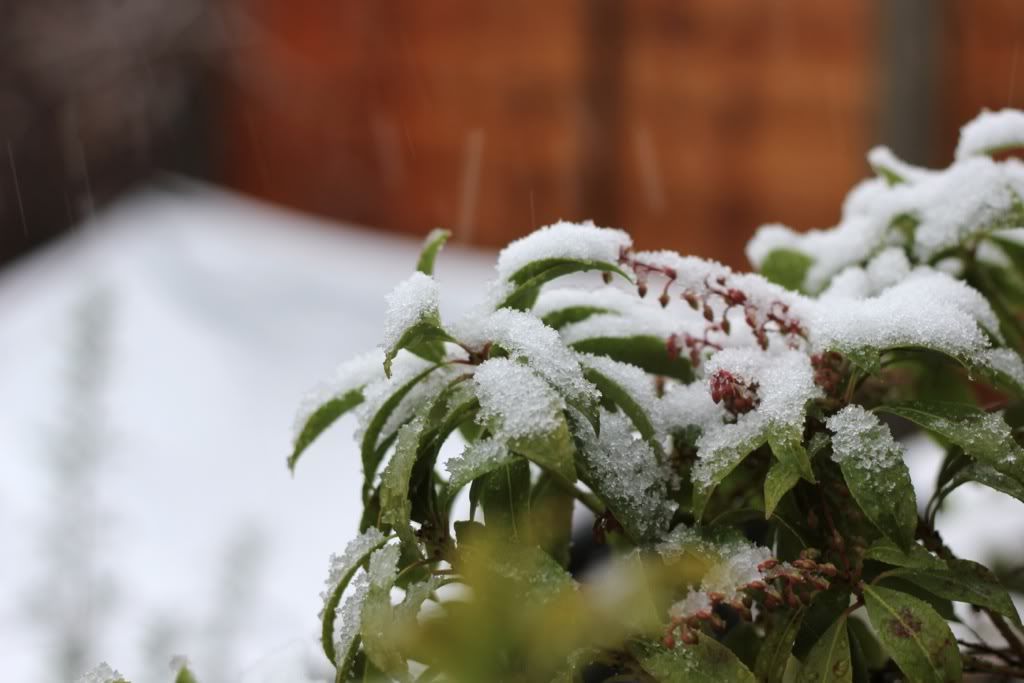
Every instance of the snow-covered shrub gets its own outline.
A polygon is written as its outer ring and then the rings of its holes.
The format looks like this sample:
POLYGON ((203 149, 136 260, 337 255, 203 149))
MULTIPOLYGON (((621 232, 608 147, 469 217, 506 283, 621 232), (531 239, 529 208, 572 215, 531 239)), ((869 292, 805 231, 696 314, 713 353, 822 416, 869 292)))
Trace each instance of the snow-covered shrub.
POLYGON ((979 482, 1024 501, 1024 453, 1017 436, 1024 423, 1024 364, 1018 354, 1024 334, 1024 165, 1015 159, 996 160, 993 152, 1024 146, 1024 113, 985 113, 964 128, 954 164, 943 170, 914 168, 880 147, 868 155, 878 175, 851 190, 836 228, 799 233, 777 225, 760 228, 747 249, 760 274, 738 273, 718 263, 667 251, 637 251, 626 232, 567 222, 545 227, 503 249, 483 303, 461 321, 442 321, 432 266, 447 234, 430 235, 417 271, 388 297, 384 347, 343 365, 334 382, 300 413, 290 467, 322 430, 350 409, 359 414, 365 512, 358 535, 330 565, 322 615, 322 647, 341 680, 494 681, 654 680, 659 681, 850 681, 897 669, 913 681, 958 681, 966 671, 1019 672, 1024 665, 1020 619, 1007 592, 987 567, 958 558, 933 529, 944 498, 964 482, 979 482), (933 435, 947 451, 934 495, 919 508, 902 451, 889 426, 902 420, 933 435), (992 618, 1008 644, 959 645, 948 624, 952 601, 969 603, 992 618), (610 549, 606 558, 570 572, 572 521, 593 512, 595 538, 610 549), (439 449, 451 438, 465 444, 461 455, 439 464, 439 449), (468 488, 468 512, 459 520, 452 502, 468 488))

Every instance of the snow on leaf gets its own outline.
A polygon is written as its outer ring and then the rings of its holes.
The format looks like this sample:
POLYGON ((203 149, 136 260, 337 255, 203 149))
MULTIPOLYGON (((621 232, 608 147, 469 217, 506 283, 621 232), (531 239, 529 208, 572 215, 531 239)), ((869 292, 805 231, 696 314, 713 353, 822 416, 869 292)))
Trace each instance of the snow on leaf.
POLYGON ((417 265, 417 270, 429 276, 432 276, 437 255, 451 236, 451 232, 447 230, 439 228, 435 228, 425 238, 422 250, 417 265))
POLYGON ((460 457, 449 459, 444 465, 450 476, 442 500, 442 504, 449 500, 463 487, 472 481, 504 465, 510 464, 516 456, 508 450, 504 443, 494 439, 483 439, 467 445, 460 457))
POLYGON ((903 460, 903 450, 895 441, 887 426, 874 415, 858 405, 850 405, 828 419, 827 426, 832 433, 832 459, 839 464, 851 493, 867 517, 891 540, 904 550, 912 544, 917 524, 916 498, 907 467, 903 460))
POLYGON ((330 559, 329 571, 321 597, 325 604, 319 615, 322 623, 322 646, 328 659, 333 663, 337 661, 335 622, 339 604, 343 594, 362 563, 376 550, 386 543, 387 537, 376 528, 371 527, 348 543, 342 555, 332 555, 330 559))
POLYGON ((609 400, 623 410, 629 417, 643 438, 656 444, 655 436, 664 431, 664 421, 661 414, 661 404, 656 392, 653 378, 637 366, 616 361, 606 357, 581 353, 580 360, 586 368, 586 376, 597 386, 605 400, 609 400))
POLYGON ((293 470, 300 455, 320 434, 342 415, 363 401, 363 388, 369 383, 383 378, 382 364, 383 352, 376 350, 358 356, 340 365, 331 380, 322 383, 304 398, 296 415, 294 426, 293 451, 288 459, 289 468, 293 470))
POLYGON ((498 345, 513 360, 523 359, 535 371, 569 400, 590 403, 596 400, 598 395, 596 388, 584 379, 581 367, 573 352, 565 345, 557 332, 532 315, 519 311, 501 309, 489 314, 468 316, 456 326, 455 335, 461 342, 474 349, 481 350, 490 345, 498 345))
POLYGON ((441 326, 438 310, 439 302, 439 286, 432 277, 421 272, 416 272, 402 282, 386 297, 387 307, 384 335, 384 347, 386 351, 384 361, 385 373, 390 377, 392 362, 399 350, 406 348, 430 360, 439 361, 443 355, 443 342, 451 339, 441 326))
POLYGON ((629 280, 629 275, 618 266, 620 255, 631 247, 632 242, 628 234, 620 230, 596 227, 592 222, 578 224, 561 222, 540 229, 508 245, 499 255, 497 267, 499 278, 490 296, 495 308, 526 309, 532 307, 541 286, 551 279, 582 270, 600 270, 619 274, 629 280))
POLYGON ((599 438, 585 421, 577 419, 575 433, 581 444, 579 463, 582 477, 611 509, 630 537, 638 541, 656 540, 666 532, 676 507, 668 495, 669 473, 659 461, 658 455, 648 442, 634 435, 634 424, 621 412, 610 413, 602 408, 600 420, 602 426, 599 438))
POLYGON ((1012 108, 994 112, 986 110, 961 128, 959 141, 955 153, 955 159, 960 160, 979 155, 989 155, 1003 150, 1024 147, 1024 112, 1012 108))
POLYGON ((767 352, 755 349, 726 349, 714 355, 706 365, 709 376, 720 370, 744 381, 751 387, 755 385, 759 403, 750 411, 736 416, 735 422, 707 423, 697 442, 698 460, 692 472, 694 484, 694 514, 699 516, 714 489, 748 454, 773 438, 786 439, 790 433, 803 431, 807 402, 821 396, 821 390, 814 382, 813 371, 807 354, 794 350, 767 352))
POLYGON ((936 433, 962 448, 967 455, 992 467, 1024 484, 1024 449, 1015 441, 1010 427, 1001 413, 984 411, 974 406, 926 400, 878 406, 877 410, 900 416, 936 433))
POLYGON ((105 662, 102 662, 85 673, 77 679, 76 683, 128 683, 124 676, 105 662))

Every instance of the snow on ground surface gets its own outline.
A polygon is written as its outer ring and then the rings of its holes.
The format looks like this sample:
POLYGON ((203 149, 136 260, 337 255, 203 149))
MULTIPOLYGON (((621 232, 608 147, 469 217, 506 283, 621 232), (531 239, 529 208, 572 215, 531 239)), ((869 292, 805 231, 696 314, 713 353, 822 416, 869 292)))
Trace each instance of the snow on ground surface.
MULTIPOLYGON (((94 548, 103 567, 112 574, 114 587, 96 661, 106 660, 137 683, 170 680, 169 655, 187 653, 200 679, 220 683, 203 672, 226 665, 223 681, 296 681, 323 668, 315 641, 325 565, 331 553, 341 552, 357 530, 361 473, 352 417, 345 417, 307 450, 292 479, 286 467, 294 415, 308 389, 331 377, 338 364, 383 342, 385 295, 415 269, 420 241, 333 225, 215 191, 189 186, 172 190, 152 190, 124 200, 63 241, 0 271, 0 533, 5 561, 0 564, 0 655, 6 680, 45 681, 52 640, 33 620, 33 603, 49 552, 36 537, 62 502, 51 497, 51 434, 59 424, 75 327, 73 311, 100 289, 111 299, 111 356, 102 409, 110 421, 97 476, 103 523, 94 548), (244 594, 234 614, 224 617, 222 585, 244 594), (227 568, 239 538, 253 539, 243 566, 227 568), (215 642, 230 650, 228 665, 215 661, 215 642), (147 640, 165 641, 167 651, 147 655, 147 640), (223 633, 233 628, 238 636, 224 645, 223 633)), ((462 316, 493 274, 494 255, 449 246, 439 257, 436 273, 443 290, 442 316, 462 316)), ((78 566, 59 568, 73 584, 78 566)))

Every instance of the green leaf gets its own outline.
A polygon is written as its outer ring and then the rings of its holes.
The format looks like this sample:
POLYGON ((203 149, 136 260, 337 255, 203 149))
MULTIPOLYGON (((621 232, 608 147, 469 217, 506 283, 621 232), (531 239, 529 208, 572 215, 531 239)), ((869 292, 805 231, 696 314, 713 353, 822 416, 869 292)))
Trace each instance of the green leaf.
POLYGON ((557 482, 556 476, 544 471, 531 491, 530 506, 530 540, 565 567, 569 566, 573 525, 572 521, 575 497, 557 482))
POLYGON ((606 375, 591 367, 586 367, 584 371, 585 378, 597 387, 603 398, 609 400, 621 409, 630 419, 642 437, 649 442, 655 442, 655 429, 646 411, 627 389, 606 375))
POLYGON ((443 329, 437 312, 433 311, 425 315, 417 322, 406 329, 394 345, 386 350, 384 362, 384 369, 387 377, 391 376, 392 362, 400 350, 406 349, 432 362, 440 362, 443 358, 444 349, 441 343, 445 341, 454 341, 452 337, 443 329))
POLYGON ((363 499, 365 503, 368 499, 373 488, 373 481, 384 452, 379 447, 379 439, 383 429, 391 415, 405 397, 413 388, 441 366, 433 365, 418 374, 396 390, 381 406, 370 420, 364 433, 361 446, 361 455, 364 473, 363 499))
POLYGON ((420 451, 420 445, 427 426, 427 420, 421 414, 399 429, 395 451, 381 477, 380 496, 380 524, 392 526, 406 545, 416 547, 416 539, 410 524, 412 505, 409 495, 410 479, 420 451))
POLYGON ((527 310, 533 306, 542 285, 553 279, 576 272, 596 270, 620 275, 628 281, 632 281, 629 275, 613 263, 598 261, 561 258, 537 260, 528 264, 509 277, 508 282, 513 286, 512 290, 497 307, 527 310))
POLYGON ((919 400, 911 402, 878 406, 876 410, 900 416, 938 435, 962 448, 967 455, 1024 484, 1024 450, 1015 441, 1010 427, 1000 414, 985 412, 974 406, 943 402, 919 400))
POLYGON ((807 272, 814 262, 811 257, 801 252, 789 249, 775 249, 767 255, 760 267, 760 273, 769 280, 788 289, 798 291, 803 289, 803 285, 807 272))
POLYGON ((946 568, 946 564, 943 560, 929 552, 926 548, 916 543, 911 544, 906 550, 900 548, 888 539, 880 539, 866 550, 864 555, 865 559, 874 560, 898 567, 922 569, 937 569, 942 570, 946 568))
POLYGON ((552 431, 538 435, 513 438, 508 441, 508 447, 513 451, 520 454, 570 483, 576 481, 575 456, 576 451, 564 413, 559 410, 556 427, 552 431))
POLYGON ((436 256, 450 237, 452 232, 444 229, 436 228, 426 236, 417 264, 417 270, 428 275, 433 275, 436 256))
POLYGON ((802 478, 811 483, 817 483, 812 469, 809 455, 802 442, 802 436, 799 429, 782 431, 778 430, 774 431, 769 435, 768 442, 773 454, 778 461, 787 464, 798 472, 802 478))
POLYGON ((765 479, 764 488, 765 510, 765 519, 770 519, 782 498, 800 481, 800 474, 791 463, 776 460, 772 462, 765 479))
POLYGON ((528 522, 530 506, 530 470, 527 461, 522 458, 518 458, 512 462, 497 469, 486 476, 481 492, 480 503, 483 510, 486 524, 489 528, 500 528, 506 530, 514 541, 526 542, 526 529, 521 529, 520 525, 528 522))
POLYGON ((813 647, 806 657, 798 679, 800 683, 852 683, 853 667, 847 629, 847 617, 843 616, 834 622, 813 647))
POLYGON ((508 465, 521 457, 511 452, 502 444, 489 440, 483 440, 468 445, 460 457, 449 460, 446 465, 451 474, 441 497, 441 504, 444 508, 464 486, 500 468, 508 465))
POLYGON ((985 608, 1006 616, 1019 625, 1021 621, 1016 609, 1007 591, 992 572, 982 565, 968 560, 951 559, 946 563, 948 567, 903 569, 892 572, 891 576, 903 578, 940 597, 985 608))
POLYGON ((633 640, 627 646, 628 651, 640 664, 645 671, 661 683, 721 683, 727 681, 731 683, 757 683, 753 673, 727 648, 709 636, 703 634, 696 644, 681 646, 670 650, 657 643, 647 640, 633 640))
POLYGON ((908 549, 913 541, 918 521, 915 494, 901 448, 895 441, 886 425, 860 407, 851 405, 829 420, 829 427, 836 434, 832 439, 834 458, 838 462, 850 492, 868 519, 886 536, 902 548, 908 549), (833 420, 841 420, 837 434, 833 420))
POLYGON ((295 442, 293 450, 287 461, 289 469, 293 472, 300 456, 303 452, 319 435, 344 414, 363 402, 363 387, 348 391, 343 395, 332 398, 320 406, 308 417, 303 425, 295 442))
POLYGON ((650 374, 670 377, 685 382, 693 381, 693 373, 689 360, 680 355, 670 355, 666 340, 650 335, 638 335, 630 337, 598 337, 580 340, 569 345, 574 349, 581 352, 604 356, 639 367, 650 374))
POLYGON ((866 585, 863 590, 870 620, 883 645, 903 672, 909 679, 923 683, 945 683, 961 680, 962 666, 960 655, 955 639, 946 621, 926 603, 903 593, 882 587, 866 585))
POLYGON ((758 654, 755 666, 755 673, 759 681, 767 683, 782 683, 786 669, 804 614, 803 608, 776 611, 767 616, 767 632, 758 654))
POLYGON ((390 677, 402 681, 410 681, 407 663, 393 638, 389 637, 395 622, 395 611, 391 603, 390 590, 371 584, 362 608, 360 634, 364 650, 369 661, 390 677))
POLYGON ((805 659, 814 644, 818 642, 822 635, 835 621, 841 617, 850 605, 850 599, 851 595, 849 587, 837 582, 825 591, 817 595, 806 610, 793 650, 794 655, 801 659, 805 659))
POLYGON ((1024 484, 984 463, 972 463, 954 474, 948 486, 943 489, 943 498, 962 484, 969 482, 977 482, 1024 502, 1024 484))
POLYGON ((389 537, 382 535, 378 536, 375 529, 371 534, 363 536, 364 542, 359 544, 359 538, 351 544, 346 550, 352 549, 352 553, 346 552, 344 557, 345 565, 336 567, 340 573, 337 580, 327 597, 321 615, 321 644, 325 655, 333 666, 337 660, 334 639, 336 612, 344 592, 359 569, 374 551, 379 549, 388 542, 389 537))
POLYGON ((545 325, 554 329, 558 330, 569 324, 584 320, 594 315, 603 314, 615 314, 611 310, 595 306, 582 306, 572 306, 551 311, 541 318, 545 325))

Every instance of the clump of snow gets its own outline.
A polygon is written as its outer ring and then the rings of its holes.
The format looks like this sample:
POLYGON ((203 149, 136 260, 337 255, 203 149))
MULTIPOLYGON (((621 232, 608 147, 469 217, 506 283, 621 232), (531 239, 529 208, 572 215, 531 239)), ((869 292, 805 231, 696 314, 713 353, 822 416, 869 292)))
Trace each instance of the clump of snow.
POLYGON ((369 582, 366 572, 360 571, 350 585, 350 593, 336 610, 334 641, 335 646, 336 666, 341 666, 356 637, 360 631, 363 606, 365 603, 369 588, 369 582))
POLYGON ((125 680, 124 676, 105 662, 102 662, 78 678, 76 683, 117 683, 125 680))
POLYGON ((295 418, 293 430, 293 440, 297 439, 308 421, 318 408, 333 399, 340 398, 349 392, 363 387, 371 382, 384 379, 383 363, 385 354, 379 349, 374 350, 360 355, 339 365, 330 379, 321 383, 307 394, 302 401, 295 418))
POLYGON ((557 416, 565 407, 565 403, 555 390, 529 366, 507 358, 492 358, 481 364, 476 370, 473 380, 481 408, 478 417, 479 423, 498 427, 497 435, 505 439, 524 438, 548 433, 559 427, 557 416))
POLYGON ((764 572, 758 567, 773 557, 769 548, 757 545, 739 537, 716 541, 703 537, 697 529, 680 525, 671 532, 667 539, 654 549, 666 559, 674 559, 686 554, 693 554, 708 565, 698 590, 692 590, 669 610, 672 616, 682 618, 693 616, 710 607, 709 593, 721 593, 727 601, 739 596, 741 590, 752 582, 764 580, 764 572))
POLYGON ((961 128, 959 141, 955 153, 955 159, 960 160, 977 155, 983 155, 1004 149, 1024 146, 1024 112, 1012 109, 1005 109, 995 112, 986 110, 961 128))
POLYGON ((902 461, 903 455, 902 447, 895 441, 887 426, 874 414, 855 404, 847 406, 827 420, 826 425, 832 433, 832 459, 839 464, 849 459, 855 461, 859 469, 869 472, 879 473, 892 467, 902 461))
POLYGON ((381 548, 373 552, 370 558, 368 569, 368 576, 371 587, 386 590, 390 589, 394 582, 397 575, 397 565, 400 558, 401 550, 399 545, 393 544, 381 548))
POLYGON ((620 254, 632 246, 631 237, 622 230, 596 227, 593 222, 573 223, 563 221, 542 228, 511 243, 500 252, 497 265, 500 280, 508 280, 524 267, 532 262, 553 259, 568 259, 612 263, 618 263, 620 254))
POLYGON ((875 297, 859 300, 838 301, 833 296, 807 309, 807 325, 813 343, 820 348, 851 352, 864 348, 924 347, 961 357, 978 354, 990 346, 983 329, 998 339, 999 329, 998 320, 987 301, 981 294, 961 281, 929 268, 919 267, 904 279, 875 297))
POLYGON ((573 352, 567 347, 558 333, 531 314, 508 309, 500 309, 489 314, 468 316, 456 325, 454 336, 471 348, 482 349, 488 344, 497 344, 506 351, 513 360, 523 359, 540 375, 565 396, 571 399, 589 402, 597 399, 597 389, 585 379, 580 366, 573 352))
POLYGON ((682 430, 692 426, 697 427, 703 432, 722 424, 728 415, 721 404, 714 403, 707 384, 703 382, 693 382, 689 384, 672 382, 667 384, 665 393, 661 398, 661 411, 664 416, 667 430, 682 430))
POLYGON ((375 527, 371 527, 350 541, 341 555, 332 554, 329 560, 329 569, 324 589, 320 595, 326 605, 337 589, 341 580, 358 566, 374 548, 382 544, 386 538, 384 534, 375 527))
POLYGON ((658 456, 650 444, 636 435, 633 424, 621 411, 612 413, 602 408, 600 412, 600 436, 596 436, 587 421, 581 418, 577 422, 581 425, 578 434, 583 443, 582 465, 588 476, 615 513, 617 518, 632 536, 642 539, 658 538, 667 530, 676 506, 669 498, 667 489, 672 476, 659 461, 658 456))
POLYGON ((424 319, 436 318, 438 314, 440 292, 438 283, 430 276, 418 271, 397 285, 386 298, 387 308, 384 335, 384 347, 390 349, 396 347, 403 333, 424 319))
MULTIPOLYGON (((768 436, 769 431, 803 431, 806 405, 810 400, 821 397, 823 392, 814 382, 814 373, 808 355, 804 352, 788 349, 768 353, 756 348, 726 349, 715 354, 706 365, 706 373, 709 377, 719 371, 726 371, 750 387, 757 385, 755 392, 759 400, 758 405, 749 412, 738 415, 734 423, 708 423, 697 442, 698 460, 692 475, 695 482, 705 485, 711 484, 714 473, 719 469, 720 459, 733 456, 735 451, 748 447, 755 447, 768 436)), ((710 394, 710 386, 706 380, 701 386, 710 394)))
POLYGON ((708 593, 702 590, 695 591, 691 590, 687 594, 685 598, 673 604, 669 609, 669 615, 676 619, 684 619, 699 614, 705 614, 710 616, 712 609, 712 604, 708 593))
POLYGON ((936 172, 932 170, 915 166, 899 159, 888 146, 876 146, 869 151, 867 157, 870 165, 878 172, 890 171, 904 180, 913 182, 924 179, 936 172))
POLYGON ((904 249, 897 247, 889 247, 874 256, 868 263, 865 270, 871 285, 872 294, 877 293, 905 279, 911 273, 911 265, 904 249))
POLYGON ((689 307, 682 311, 679 307, 666 309, 657 304, 653 305, 638 301, 633 307, 622 312, 597 314, 580 321, 566 325, 560 331, 565 343, 572 344, 586 339, 605 338, 624 338, 638 336, 651 336, 667 340, 671 335, 687 331, 697 332, 704 325, 689 307))

